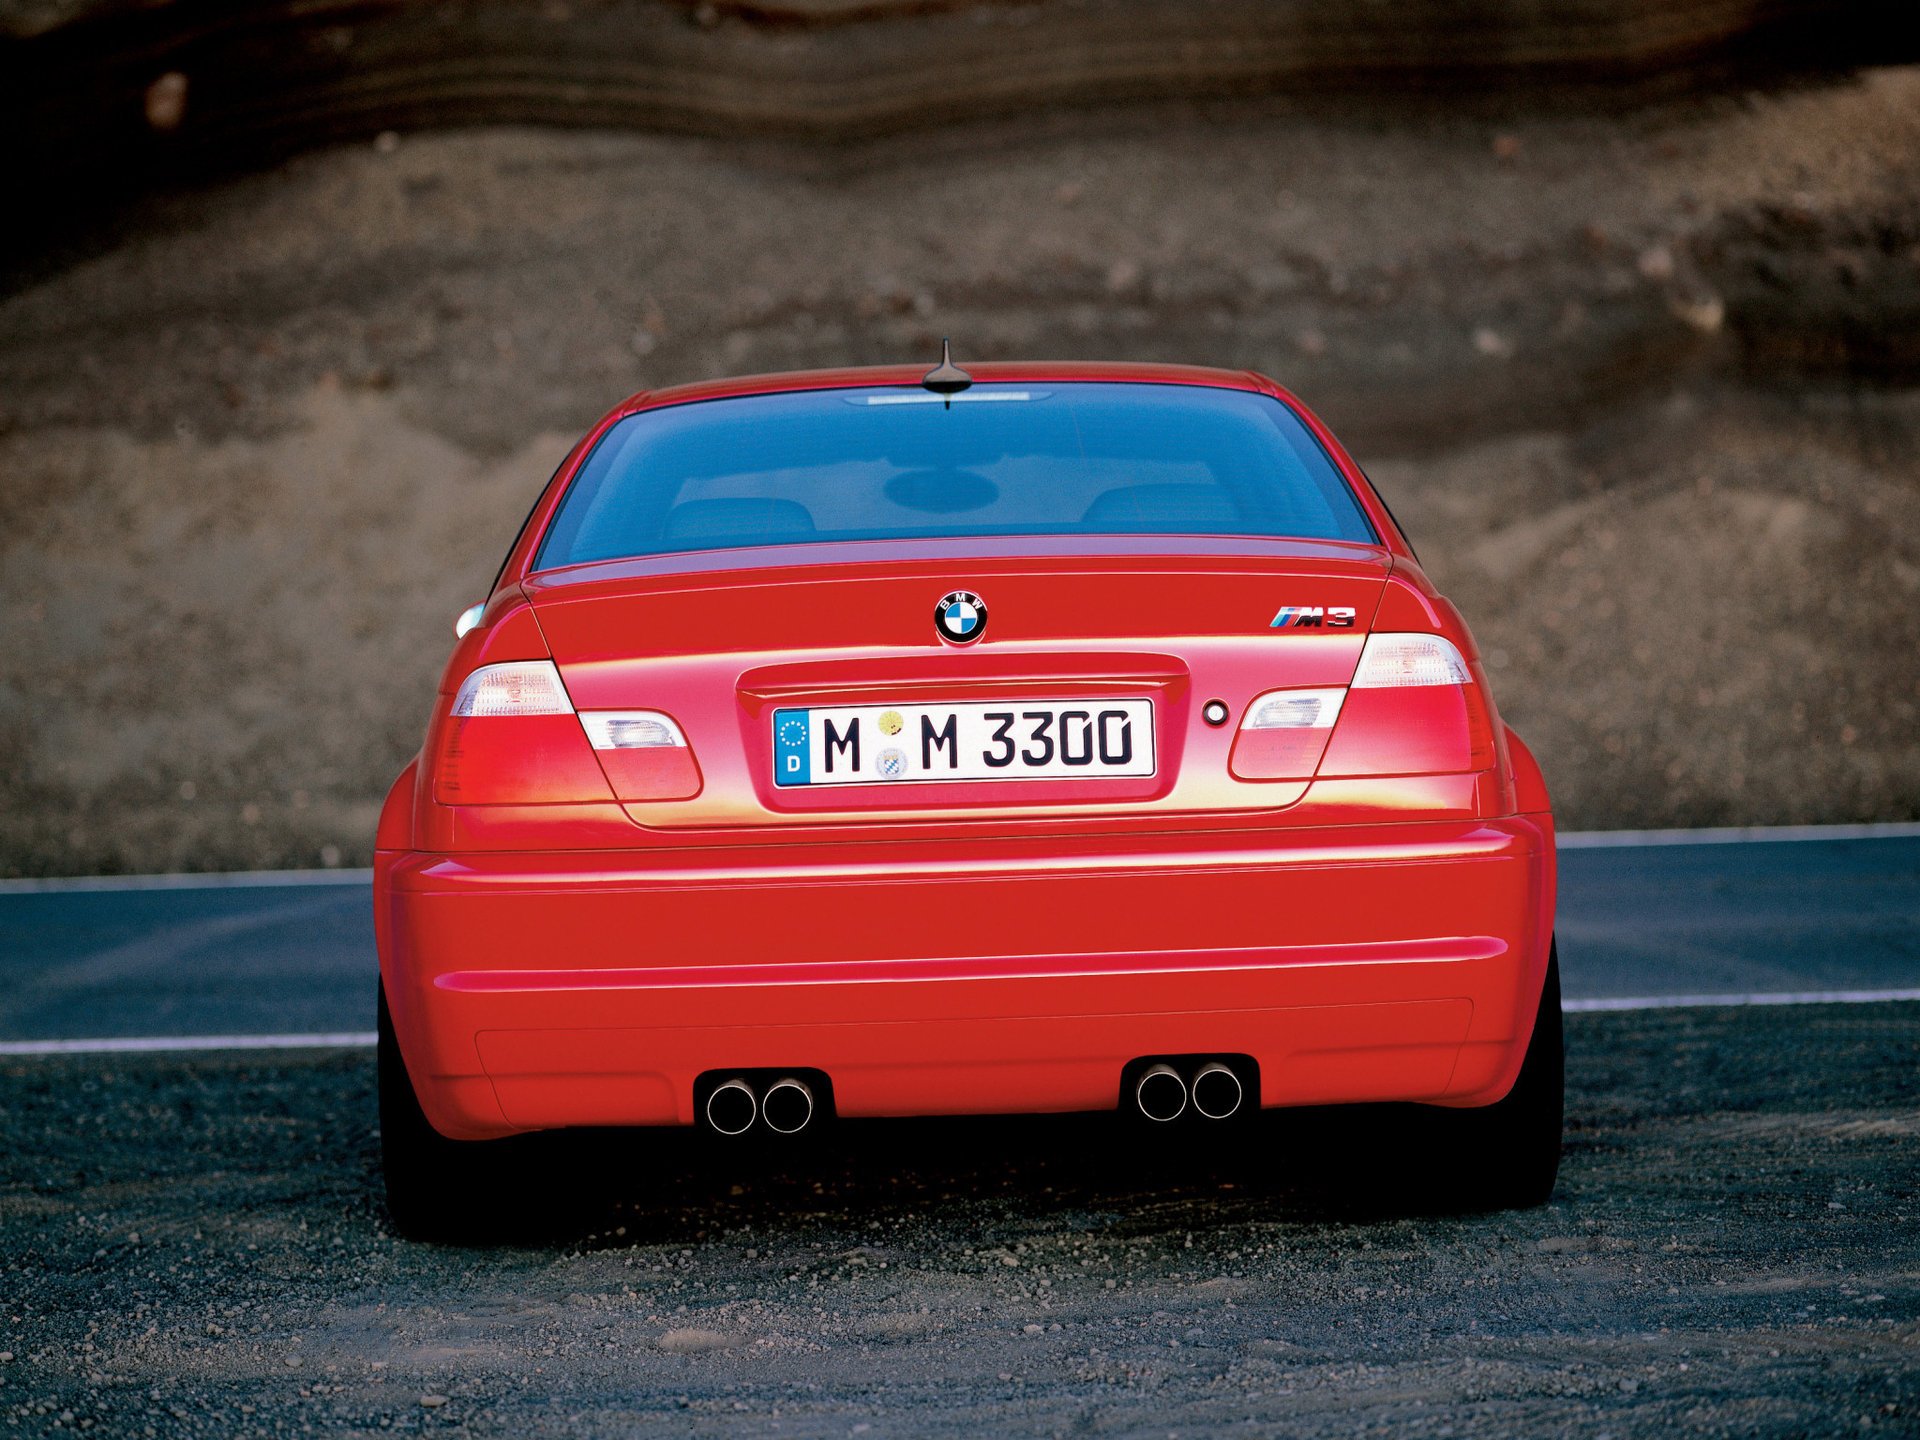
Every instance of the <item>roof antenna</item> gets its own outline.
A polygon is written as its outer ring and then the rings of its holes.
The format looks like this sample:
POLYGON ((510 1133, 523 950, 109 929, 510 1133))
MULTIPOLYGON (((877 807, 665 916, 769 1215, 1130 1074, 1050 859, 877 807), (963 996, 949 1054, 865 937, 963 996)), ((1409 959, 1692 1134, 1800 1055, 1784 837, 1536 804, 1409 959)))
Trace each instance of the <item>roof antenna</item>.
POLYGON ((972 376, 952 363, 949 339, 942 337, 942 358, 939 365, 925 374, 921 382, 922 386, 931 392, 948 397, 968 389, 973 382, 972 376))

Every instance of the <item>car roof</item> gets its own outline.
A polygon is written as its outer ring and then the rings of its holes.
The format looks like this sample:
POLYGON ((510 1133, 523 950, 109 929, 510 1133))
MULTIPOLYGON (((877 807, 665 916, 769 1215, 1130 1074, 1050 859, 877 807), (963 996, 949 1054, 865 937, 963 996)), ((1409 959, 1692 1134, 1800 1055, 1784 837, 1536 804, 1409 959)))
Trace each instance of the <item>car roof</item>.
MULTIPOLYGON (((636 393, 615 414, 699 401, 753 395, 814 390, 918 385, 930 365, 890 365, 797 371, 710 380, 636 393)), ((981 362, 963 367, 978 383, 1056 383, 1087 382, 1172 384, 1259 391, 1275 387, 1252 372, 1186 365, 1096 362, 1009 362, 981 362)))

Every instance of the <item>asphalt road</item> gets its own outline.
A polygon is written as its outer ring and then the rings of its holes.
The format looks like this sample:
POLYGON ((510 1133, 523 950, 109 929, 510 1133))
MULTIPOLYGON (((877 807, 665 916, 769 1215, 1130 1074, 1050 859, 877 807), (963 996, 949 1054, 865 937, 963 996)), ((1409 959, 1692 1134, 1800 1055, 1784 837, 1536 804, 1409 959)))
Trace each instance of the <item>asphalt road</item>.
MULTIPOLYGON (((843 1124, 794 1148, 734 1146, 685 1132, 532 1136, 512 1141, 543 1202, 511 1244, 473 1251, 411 1244, 389 1235, 380 1196, 371 1058, 364 1050, 0 1056, 0 1435, 174 1437, 352 1435, 835 1437, 1572 1436, 1586 1438, 1920 1434, 1920 1004, 1896 1002, 1575 1013, 1569 1021, 1567 1146, 1556 1196, 1537 1210, 1481 1216, 1433 1214, 1392 1110, 1265 1112, 1239 1131, 1144 1137, 1112 1115, 843 1124)), ((141 1035, 364 1027, 371 970, 363 883, 148 889, 65 888, 0 895, 0 1035, 141 1035)), ((1802 842, 1569 848, 1561 921, 1569 989, 1588 1000, 1711 992, 1914 988, 1920 836, 1802 842)))
POLYGON ((1421 1214, 1422 1183, 1376 1112, 1267 1113, 1240 1134, 1158 1144, 1106 1116, 848 1124, 786 1155, 698 1144, 686 1134, 538 1136, 512 1143, 560 1209, 552 1226, 500 1247, 465 1251, 397 1241, 385 1231, 374 1137, 371 1057, 364 1052, 0 1057, 0 1435, 218 1438, 423 1433, 524 1437, 1128 1437, 1584 1437, 1914 1435, 1920 1411, 1920 1116, 1915 1107, 1920 1004, 1860 1004, 1571 1016, 1567 1150, 1555 1199, 1539 1209, 1480 1217, 1421 1214))
MULTIPOLYGON (((368 886, 360 875, 295 875, 161 888, 103 888, 98 884, 0 887, 0 1042, 100 1037, 370 1032, 375 969, 368 886)), ((1570 1000, 1920 987, 1920 833, 1727 843, 1674 832, 1654 843, 1612 844, 1609 837, 1573 837, 1562 851, 1559 931, 1565 991, 1570 1000)))

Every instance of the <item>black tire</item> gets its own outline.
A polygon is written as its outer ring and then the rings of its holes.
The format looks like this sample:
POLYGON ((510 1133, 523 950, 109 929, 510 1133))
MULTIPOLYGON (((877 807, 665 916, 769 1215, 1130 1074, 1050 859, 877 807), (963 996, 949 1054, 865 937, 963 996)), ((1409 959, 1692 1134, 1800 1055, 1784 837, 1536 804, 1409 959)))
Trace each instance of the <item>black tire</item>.
POLYGON ((395 1232, 410 1239, 446 1243, 484 1243, 506 1225, 513 1188, 507 1170, 511 1141, 452 1141, 435 1130, 422 1111, 396 1039, 383 987, 378 995, 377 1076, 380 1143, 388 1208, 395 1232))
POLYGON ((1561 1156, 1564 1101, 1564 1040, 1557 944, 1552 950, 1530 1043, 1514 1085, 1506 1097, 1486 1107, 1433 1113, 1428 1172, 1442 1189, 1437 1197, 1445 1208, 1464 1212, 1528 1208, 1547 1203, 1554 1189, 1561 1156))

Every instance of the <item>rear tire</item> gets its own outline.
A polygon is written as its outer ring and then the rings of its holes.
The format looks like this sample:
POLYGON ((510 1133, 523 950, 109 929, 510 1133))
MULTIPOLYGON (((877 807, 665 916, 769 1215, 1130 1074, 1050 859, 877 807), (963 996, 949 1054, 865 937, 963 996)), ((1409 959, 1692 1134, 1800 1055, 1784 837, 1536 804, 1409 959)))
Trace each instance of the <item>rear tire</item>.
POLYGON ((1428 1174, 1453 1179, 1441 1181, 1444 1208, 1466 1212, 1535 1207, 1548 1201, 1554 1188, 1561 1156, 1564 1101, 1564 1038, 1556 944, 1552 949, 1531 1039, 1514 1086, 1502 1100, 1481 1108, 1434 1113, 1428 1174))
POLYGON ((435 1130, 422 1111, 396 1039, 383 987, 378 992, 377 1073, 380 1143, 388 1208, 396 1232, 410 1239, 446 1243, 480 1243, 491 1237, 505 1221, 510 1182, 506 1164, 508 1141, 452 1141, 435 1130))

